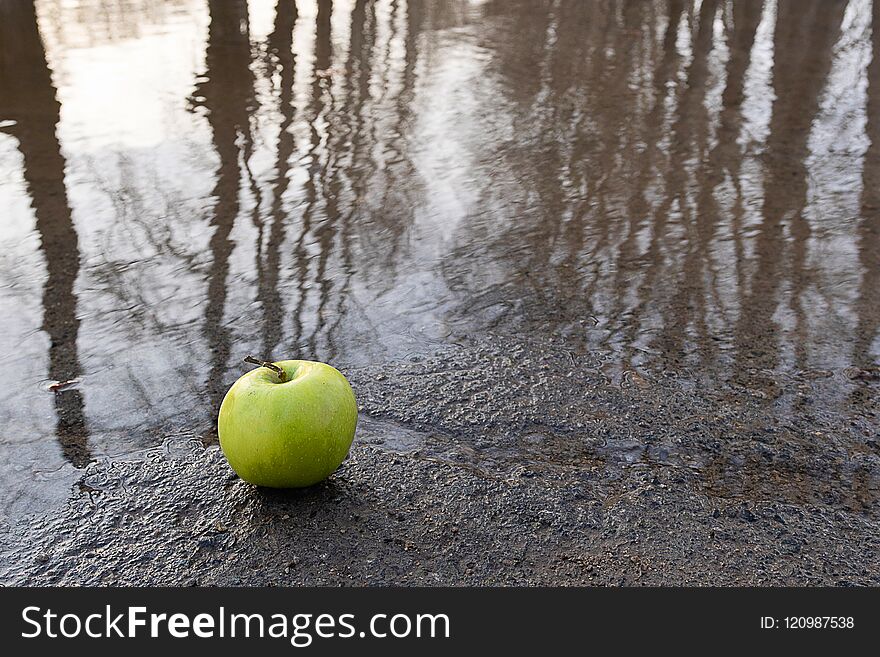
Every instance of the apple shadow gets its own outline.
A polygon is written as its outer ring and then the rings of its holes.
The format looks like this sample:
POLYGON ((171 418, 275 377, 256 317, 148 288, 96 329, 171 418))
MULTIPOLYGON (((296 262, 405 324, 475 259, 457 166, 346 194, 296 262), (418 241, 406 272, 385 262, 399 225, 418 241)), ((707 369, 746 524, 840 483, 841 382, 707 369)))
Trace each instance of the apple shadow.
POLYGON ((373 516, 375 512, 352 487, 350 480, 331 477, 330 479, 310 487, 297 489, 279 489, 260 487, 251 487, 248 493, 250 526, 258 533, 266 531, 291 549, 316 541, 339 541, 342 533, 350 537, 349 531, 354 530, 367 518, 373 516))
POLYGON ((326 505, 331 502, 336 505, 350 498, 349 491, 332 477, 315 485, 303 488, 274 488, 255 486, 251 488, 251 493, 255 499, 262 503, 262 509, 270 514, 275 514, 281 508, 288 511, 300 507, 311 507, 316 504, 326 505))

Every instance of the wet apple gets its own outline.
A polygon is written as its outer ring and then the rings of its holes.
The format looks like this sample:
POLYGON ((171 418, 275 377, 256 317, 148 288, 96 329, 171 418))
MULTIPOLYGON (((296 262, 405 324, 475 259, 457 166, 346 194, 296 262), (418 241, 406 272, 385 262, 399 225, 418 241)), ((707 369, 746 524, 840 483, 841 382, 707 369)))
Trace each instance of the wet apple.
POLYGON ((339 371, 325 363, 301 360, 289 360, 270 363, 248 357, 247 361, 262 365, 238 379, 226 394, 219 412, 218 429, 221 448, 233 470, 245 481, 261 486, 277 488, 306 487, 322 481, 336 470, 348 454, 355 432, 357 420, 357 405, 351 386, 339 371))

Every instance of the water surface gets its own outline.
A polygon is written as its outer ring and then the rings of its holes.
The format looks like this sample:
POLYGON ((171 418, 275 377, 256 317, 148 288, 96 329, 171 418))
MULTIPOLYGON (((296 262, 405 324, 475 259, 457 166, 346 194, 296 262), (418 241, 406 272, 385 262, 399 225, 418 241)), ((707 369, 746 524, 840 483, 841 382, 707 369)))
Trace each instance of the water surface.
POLYGON ((30 510, 65 496, 72 476, 94 459, 133 455, 175 432, 194 431, 211 442, 216 409, 247 355, 316 358, 344 368, 376 367, 490 336, 556 335, 599 359, 611 385, 669 377, 686 389, 748 390, 786 414, 808 405, 878 425, 863 403, 873 396, 880 351, 880 5, 869 0, 663 1, 426 1, 40 0, 0 3, 0 356, 6 384, 0 394, 0 514, 30 510), (824 382, 808 400, 795 394, 802 381, 824 382))

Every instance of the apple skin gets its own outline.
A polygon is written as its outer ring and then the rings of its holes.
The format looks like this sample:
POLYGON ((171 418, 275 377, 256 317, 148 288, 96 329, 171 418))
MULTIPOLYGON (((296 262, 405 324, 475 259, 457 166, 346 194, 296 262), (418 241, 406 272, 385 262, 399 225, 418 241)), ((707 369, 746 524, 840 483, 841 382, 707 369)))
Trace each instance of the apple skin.
POLYGON ((288 360, 274 363, 285 371, 287 381, 281 382, 277 373, 266 367, 258 367, 239 378, 226 394, 219 411, 218 430, 221 448, 234 471, 245 481, 260 486, 276 488, 296 488, 310 486, 325 479, 338 468, 347 455, 354 437, 357 421, 357 406, 354 394, 347 380, 338 370, 324 363, 300 360, 288 360))

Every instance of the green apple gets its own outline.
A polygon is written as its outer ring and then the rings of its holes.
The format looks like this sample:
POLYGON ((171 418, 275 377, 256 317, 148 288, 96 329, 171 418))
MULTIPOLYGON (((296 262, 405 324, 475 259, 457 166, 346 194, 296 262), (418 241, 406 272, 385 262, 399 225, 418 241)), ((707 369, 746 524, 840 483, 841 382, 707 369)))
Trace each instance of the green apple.
POLYGON ((306 487, 322 481, 337 469, 347 455, 355 433, 357 418, 357 407, 354 394, 347 380, 338 370, 324 363, 292 359, 269 364, 248 357, 247 361, 261 363, 262 367, 252 370, 237 380, 226 394, 219 411, 218 428, 221 447, 232 468, 245 481, 261 486, 277 488, 306 487))

